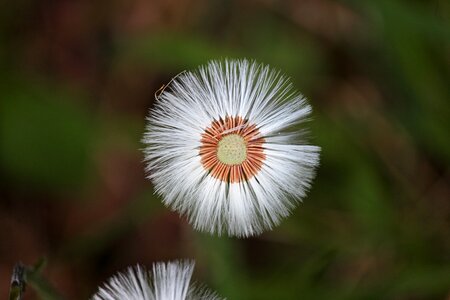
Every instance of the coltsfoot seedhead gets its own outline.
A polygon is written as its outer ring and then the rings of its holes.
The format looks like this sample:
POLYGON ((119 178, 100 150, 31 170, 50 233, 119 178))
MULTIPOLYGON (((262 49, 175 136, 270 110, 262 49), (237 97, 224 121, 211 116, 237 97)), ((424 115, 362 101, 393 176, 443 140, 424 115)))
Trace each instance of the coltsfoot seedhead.
POLYGON ((166 205, 186 216, 196 229, 219 234, 224 232, 232 236, 250 236, 258 234, 280 223, 304 196, 309 188, 319 162, 319 147, 310 145, 304 140, 305 123, 311 112, 311 108, 304 97, 294 89, 287 78, 267 66, 244 60, 213 61, 193 71, 180 74, 169 83, 156 99, 155 107, 150 111, 144 141, 148 176, 166 205))

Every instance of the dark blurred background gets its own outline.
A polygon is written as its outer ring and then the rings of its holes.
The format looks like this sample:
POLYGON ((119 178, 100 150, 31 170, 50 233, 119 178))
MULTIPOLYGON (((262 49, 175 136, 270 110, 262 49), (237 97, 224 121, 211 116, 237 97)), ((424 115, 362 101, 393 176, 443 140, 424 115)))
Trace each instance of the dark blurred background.
MULTIPOLYGON (((450 3, 446 1, 379 0, 375 1, 294 0, 200 1, 168 0, 55 1, 7 0, 0 3, 0 299, 7 299, 12 266, 19 261, 31 266, 44 257, 47 262, 42 277, 67 299, 87 299, 106 278, 129 265, 139 263, 150 266, 153 262, 187 257, 197 259, 195 278, 229 299, 450 299, 450 104, 450 23, 450 3), (309 123, 313 143, 322 146, 321 165, 308 198, 279 227, 258 237, 248 239, 220 238, 194 232, 189 224, 165 207, 153 193, 151 182, 145 179, 141 139, 148 110, 152 105, 155 91, 181 71, 194 68, 210 59, 225 58, 252 58, 282 70, 309 99, 314 109, 313 121, 309 123)), ((38 286, 28 286, 24 299, 40 299, 38 286)))

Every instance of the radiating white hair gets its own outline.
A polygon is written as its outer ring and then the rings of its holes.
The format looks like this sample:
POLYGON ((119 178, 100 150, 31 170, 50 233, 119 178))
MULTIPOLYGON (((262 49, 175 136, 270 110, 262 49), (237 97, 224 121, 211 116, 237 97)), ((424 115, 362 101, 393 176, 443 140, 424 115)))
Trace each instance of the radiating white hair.
POLYGON ((169 263, 159 262, 154 264, 152 270, 148 271, 139 265, 135 267, 130 267, 126 272, 118 274, 109 279, 107 283, 100 287, 98 291, 91 299, 94 300, 218 300, 222 299, 216 293, 190 282, 194 268, 194 262, 190 261, 174 261, 169 263))
POLYGON ((311 113, 311 107, 303 96, 293 89, 289 79, 267 66, 244 60, 213 61, 195 71, 181 73, 162 91, 149 115, 147 128, 143 140, 148 175, 165 204, 188 218, 189 222, 198 230, 220 234, 225 232, 232 236, 249 236, 258 234, 280 223, 305 195, 310 186, 319 162, 319 147, 306 143, 304 123, 311 113), (234 139, 221 140, 225 136, 234 134, 234 139), (223 157, 218 156, 219 146, 223 157))

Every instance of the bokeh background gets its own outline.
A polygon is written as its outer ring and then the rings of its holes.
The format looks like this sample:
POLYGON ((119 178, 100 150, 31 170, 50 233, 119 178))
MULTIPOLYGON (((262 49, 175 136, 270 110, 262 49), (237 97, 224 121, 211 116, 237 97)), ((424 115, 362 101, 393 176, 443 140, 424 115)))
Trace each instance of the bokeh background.
POLYGON ((443 0, 416 1, 386 0, 369 1, 301 0, 192 1, 176 0, 51 1, 7 0, 0 4, 0 299, 7 299, 12 268, 17 261, 31 266, 45 257, 47 263, 42 274, 43 282, 28 286, 24 299, 58 299, 43 295, 42 286, 51 285, 65 299, 86 299, 95 292, 98 285, 117 271, 138 263, 150 266, 153 262, 181 258, 192 258, 198 261, 194 277, 229 299, 450 299, 450 87, 450 2, 443 0), (141 139, 148 110, 153 104, 155 91, 181 71, 191 69, 212 58, 253 58, 284 71, 315 108, 310 124, 312 143, 322 147, 321 165, 309 196, 279 227, 258 237, 246 239, 215 237, 193 231, 187 222, 163 206, 145 177, 141 139))

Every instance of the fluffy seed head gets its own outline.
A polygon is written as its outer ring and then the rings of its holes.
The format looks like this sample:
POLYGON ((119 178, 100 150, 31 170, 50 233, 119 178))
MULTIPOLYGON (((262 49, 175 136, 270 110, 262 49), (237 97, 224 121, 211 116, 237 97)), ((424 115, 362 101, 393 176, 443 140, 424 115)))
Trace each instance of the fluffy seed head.
POLYGON ((307 145, 304 124, 312 110, 303 97, 293 89, 292 85, 286 77, 266 66, 244 60, 212 61, 194 71, 180 74, 168 85, 156 99, 155 107, 151 110, 144 139, 148 177, 153 181, 156 191, 168 206, 186 216, 196 229, 219 234, 224 232, 237 236, 251 236, 277 225, 305 195, 312 181, 319 159, 319 147, 307 145))
POLYGON ((104 286, 100 287, 98 291, 90 300, 200 300, 221 300, 215 293, 191 283, 191 279, 194 267, 194 263, 190 261, 176 261, 167 263, 159 262, 153 265, 152 271, 148 271, 141 266, 131 267, 124 273, 120 273, 112 277, 104 286))

